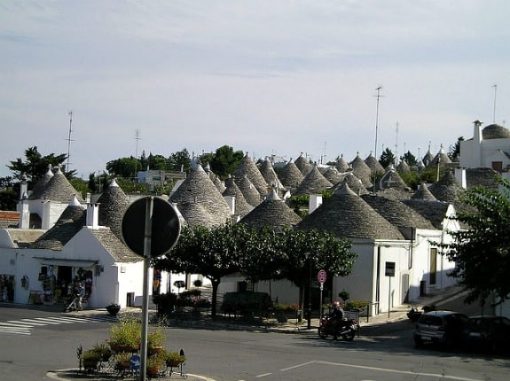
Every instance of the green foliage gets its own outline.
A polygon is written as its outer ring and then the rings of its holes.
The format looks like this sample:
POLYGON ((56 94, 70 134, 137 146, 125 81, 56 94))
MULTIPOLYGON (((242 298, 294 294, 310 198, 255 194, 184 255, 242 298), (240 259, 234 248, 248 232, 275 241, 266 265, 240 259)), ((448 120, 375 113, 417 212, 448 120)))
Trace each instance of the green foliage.
POLYGON ((348 292, 344 289, 337 295, 344 301, 346 301, 350 299, 350 295, 349 292, 348 292))
POLYGON ((183 150, 173 153, 169 156, 168 161, 168 169, 172 171, 180 172, 181 169, 185 172, 189 171, 191 163, 191 158, 189 152, 184 148, 183 150))
POLYGON ((216 150, 210 161, 211 170, 218 176, 223 180, 227 178, 229 174, 232 174, 239 165, 243 159, 244 155, 243 151, 235 151, 231 146, 225 145, 216 150))
POLYGON ((79 192, 83 199, 84 198, 85 198, 87 193, 90 192, 87 182, 79 178, 73 178, 69 180, 70 184, 79 192))
POLYGON ((137 177, 137 172, 142 170, 142 166, 140 160, 132 156, 130 157, 121 158, 107 162, 106 168, 111 176, 119 178, 133 179, 137 177))
POLYGON ((168 165, 167 160, 164 156, 160 155, 154 155, 151 153, 148 158, 148 168, 151 170, 162 170, 164 171, 168 169, 168 165))
POLYGON ((399 174, 402 179, 406 184, 408 186, 413 189, 417 189, 417 186, 421 183, 421 179, 419 174, 415 171, 410 171, 412 172, 403 173, 399 173, 399 174))
POLYGON ((412 167, 416 166, 418 162, 417 161, 416 157, 409 151, 407 151, 404 155, 400 157, 400 159, 405 161, 410 167, 412 167))
MULTIPOLYGON (((31 187, 41 178, 46 174, 50 165, 54 167, 61 165, 65 162, 67 155, 63 154, 57 155, 53 153, 43 156, 38 150, 36 145, 25 150, 25 161, 18 157, 15 161, 10 161, 10 165, 6 166, 13 172, 13 177, 18 180, 21 180, 24 175, 31 181, 31 187)), ((68 179, 72 179, 76 171, 74 171, 64 172, 64 173, 68 179)))
POLYGON ((92 349, 90 350, 84 351, 82 355, 82 363, 84 368, 86 372, 95 371, 98 367, 98 365, 101 360, 101 354, 92 349))
POLYGON ((116 324, 112 326, 110 330, 110 334, 109 343, 111 348, 116 352, 124 351, 128 352, 137 350, 140 344, 141 340, 141 324, 138 320, 132 319, 125 319, 116 324))
POLYGON ((454 145, 452 145, 449 147, 448 156, 453 162, 457 162, 459 161, 460 151, 460 146, 462 141, 464 141, 464 137, 460 136, 457 140, 454 145))
POLYGON ((168 315, 173 311, 176 304, 177 299, 177 295, 172 293, 165 293, 167 294, 152 295, 153 302, 157 305, 157 311, 158 315, 168 315))
POLYGON ((275 303, 273 306, 273 310, 277 313, 279 312, 289 314, 296 315, 296 314, 299 309, 299 308, 298 304, 275 303))
POLYGON ((246 291, 242 292, 230 292, 225 294, 221 308, 224 313, 230 313, 235 314, 239 313, 244 316, 251 316, 267 312, 272 306, 272 302, 269 294, 261 292, 253 292, 246 291))
POLYGON ((0 210, 9 210, 13 211, 16 210, 16 206, 18 199, 18 195, 15 190, 11 187, 1 190, 0 191, 0 210))
POLYGON ((392 151, 388 148, 387 148, 381 153, 379 161, 384 168, 387 168, 390 164, 394 164, 395 162, 395 156, 392 151))
POLYGON ((480 299, 484 300, 493 293, 503 301, 510 295, 510 283, 507 276, 510 272, 510 183, 500 178, 501 191, 493 190, 481 187, 475 188, 466 192, 463 197, 463 201, 474 210, 459 213, 458 220, 466 224, 469 229, 451 233, 455 239, 455 243, 446 248, 448 257, 455 262, 456 266, 452 272, 470 292, 466 300, 470 302, 480 299))
POLYGON ((122 189, 125 193, 138 193, 147 194, 149 193, 148 184, 141 184, 136 182, 132 179, 122 178, 118 177, 116 180, 118 184, 122 189))
POLYGON ((366 301, 353 300, 349 300, 349 301, 345 303, 345 305, 344 309, 347 310, 359 310, 361 311, 366 310, 367 306, 369 303, 366 301))
POLYGON ((184 355, 182 355, 178 352, 168 352, 165 354, 165 358, 166 366, 174 368, 179 366, 183 363, 184 363, 186 359, 184 355))

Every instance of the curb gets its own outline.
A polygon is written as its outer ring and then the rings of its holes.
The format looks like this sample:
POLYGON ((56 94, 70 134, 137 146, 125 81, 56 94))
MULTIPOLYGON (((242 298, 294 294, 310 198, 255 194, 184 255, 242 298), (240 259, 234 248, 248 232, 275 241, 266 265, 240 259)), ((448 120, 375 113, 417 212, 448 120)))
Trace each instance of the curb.
MULTIPOLYGON (((115 379, 124 380, 128 380, 131 378, 121 378, 101 377, 100 375, 96 378, 92 375, 89 377, 83 374, 79 374, 77 369, 73 368, 65 369, 50 371, 49 370, 46 374, 47 377, 53 380, 67 381, 71 381, 75 379, 98 380, 117 380, 115 379), (73 377, 65 376, 70 373, 76 375, 73 377)), ((182 376, 178 375, 170 375, 163 377, 157 378, 160 380, 183 380, 185 379, 191 381, 197 380, 210 381, 217 381, 214 379, 203 375, 199 375, 187 373, 182 376)))

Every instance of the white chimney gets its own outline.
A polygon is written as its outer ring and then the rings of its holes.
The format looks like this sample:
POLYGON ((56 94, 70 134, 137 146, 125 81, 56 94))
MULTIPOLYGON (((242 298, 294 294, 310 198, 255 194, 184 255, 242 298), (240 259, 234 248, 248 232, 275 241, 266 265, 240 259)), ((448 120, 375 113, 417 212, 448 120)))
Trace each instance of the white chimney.
POLYGON ((463 189, 466 189, 467 187, 466 174, 466 169, 464 168, 455 168, 455 177, 457 181, 463 189))
POLYGON ((310 214, 322 205, 323 200, 322 199, 322 195, 318 194, 314 194, 309 196, 309 214, 310 214))
POLYGON ((25 199, 21 201, 20 220, 19 228, 23 229, 29 229, 30 217, 29 207, 28 203, 26 199, 25 199))
POLYGON ((28 198, 28 186, 27 182, 25 178, 23 178, 23 179, 20 186, 20 200, 22 200, 28 198))
POLYGON ((86 194, 86 200, 85 200, 88 205, 91 201, 91 194, 92 193, 88 192, 86 194))
POLYGON ((43 201, 42 213, 41 222, 41 228, 46 230, 50 228, 51 228, 51 201, 47 200, 43 201))
POLYGON ((228 205, 230 209, 232 215, 236 214, 235 213, 235 201, 236 197, 231 195, 225 195, 224 198, 228 205))
POLYGON ((97 229, 99 225, 98 224, 98 216, 99 204, 94 204, 88 203, 87 206, 86 222, 86 226, 93 229, 97 229))

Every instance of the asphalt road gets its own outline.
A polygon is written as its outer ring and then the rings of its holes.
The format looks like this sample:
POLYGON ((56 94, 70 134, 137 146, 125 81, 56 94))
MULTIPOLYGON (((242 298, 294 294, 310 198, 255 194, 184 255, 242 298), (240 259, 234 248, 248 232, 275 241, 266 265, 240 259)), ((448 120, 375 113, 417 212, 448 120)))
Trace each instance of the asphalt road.
MULTIPOLYGON (((269 380, 349 380, 370 381, 419 380, 444 380, 473 381, 478 380, 507 381, 510 368, 510 359, 489 357, 484 355, 458 352, 445 352, 435 349, 417 350, 413 348, 412 335, 413 324, 406 321, 377 328, 367 328, 352 342, 347 342, 319 339, 315 333, 290 334, 200 329, 167 328, 167 347, 172 350, 184 349, 187 357, 185 372, 207 376, 214 380, 244 381, 269 380)), ((0 307, 0 381, 27 381, 48 379, 45 375, 48 370, 77 367, 76 348, 81 344, 86 349, 106 339, 112 322, 95 319, 87 319, 64 322, 68 316, 62 313, 0 307), (20 320, 20 325, 32 326, 18 331, 7 329, 9 320, 13 326, 20 320)))

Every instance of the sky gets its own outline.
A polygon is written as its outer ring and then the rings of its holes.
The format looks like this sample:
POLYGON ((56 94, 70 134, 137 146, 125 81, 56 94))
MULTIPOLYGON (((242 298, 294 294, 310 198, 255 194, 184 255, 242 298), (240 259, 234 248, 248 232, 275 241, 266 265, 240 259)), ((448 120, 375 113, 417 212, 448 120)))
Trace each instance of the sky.
POLYGON ((92 0, 40 1, 0 0, 0 178, 11 174, 7 167, 12 160, 23 158, 26 148, 37 146, 41 155, 70 153, 69 165, 81 178, 105 169, 107 161, 150 153, 166 156, 185 148, 193 154, 209 153, 226 144, 257 159, 273 155, 295 160, 302 152, 316 162, 334 160, 341 154, 348 161, 390 148, 397 156, 409 151, 422 158, 429 148, 434 154, 453 145, 459 137, 472 138, 474 120, 510 126, 510 2, 506 0, 360 0, 230 0, 134 1, 92 0), (378 113, 376 93, 381 85, 378 113), (70 110, 73 116, 69 140, 70 110))

